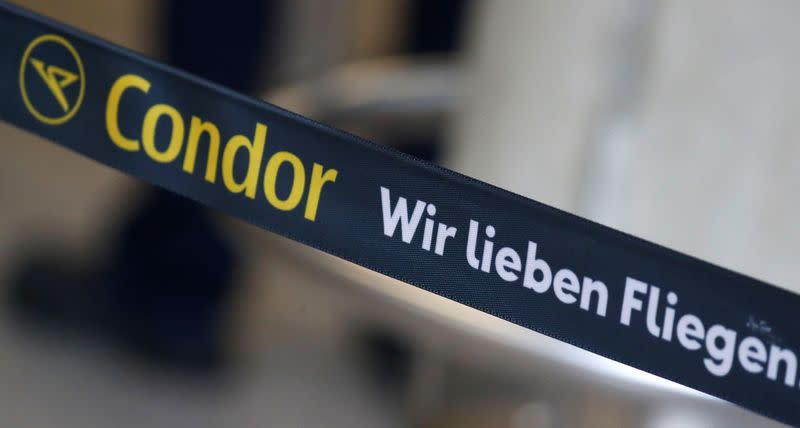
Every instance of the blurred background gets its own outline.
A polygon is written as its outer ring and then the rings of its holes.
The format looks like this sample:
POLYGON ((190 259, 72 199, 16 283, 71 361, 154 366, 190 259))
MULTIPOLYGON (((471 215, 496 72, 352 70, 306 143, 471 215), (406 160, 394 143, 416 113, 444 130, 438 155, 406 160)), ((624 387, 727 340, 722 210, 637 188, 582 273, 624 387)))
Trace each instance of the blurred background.
MULTIPOLYGON (((167 0, 14 0, 18 4, 229 87, 573 213, 798 292, 796 259, 800 245, 798 182, 800 90, 797 84, 800 3, 790 0, 732 1, 322 0, 215 1, 167 0)), ((0 125, 0 263, 0 425, 10 427, 554 427, 775 427, 779 424, 697 392, 591 354, 275 236, 143 184, 5 124, 0 125)))

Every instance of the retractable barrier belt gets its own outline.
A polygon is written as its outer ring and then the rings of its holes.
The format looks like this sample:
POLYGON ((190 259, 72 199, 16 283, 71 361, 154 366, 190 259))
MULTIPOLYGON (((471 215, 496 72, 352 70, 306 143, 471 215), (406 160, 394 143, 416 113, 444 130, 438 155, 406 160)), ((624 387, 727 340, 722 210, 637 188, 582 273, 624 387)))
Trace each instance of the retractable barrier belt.
MULTIPOLYGON (((726 400, 788 424, 800 426, 800 395, 798 371, 800 297, 784 290, 605 227, 314 122, 255 99, 249 98, 11 5, 0 2, 0 118, 97 161, 281 235, 548 336, 726 400)), ((549 159, 530 159, 531 168, 549 159)))

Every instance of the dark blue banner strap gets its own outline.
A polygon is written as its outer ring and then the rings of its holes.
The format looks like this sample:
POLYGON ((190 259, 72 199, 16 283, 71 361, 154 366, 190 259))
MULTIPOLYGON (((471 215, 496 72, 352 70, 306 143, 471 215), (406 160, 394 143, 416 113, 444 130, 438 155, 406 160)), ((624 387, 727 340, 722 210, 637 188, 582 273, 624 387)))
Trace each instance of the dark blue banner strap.
MULTIPOLYGON (((11 5, 0 2, 0 118, 97 161, 291 239, 554 338, 732 402, 785 423, 800 425, 798 369, 800 297, 781 289, 605 227, 361 139, 218 86, 11 5)), ((533 165, 547 159, 531 159, 533 165)))

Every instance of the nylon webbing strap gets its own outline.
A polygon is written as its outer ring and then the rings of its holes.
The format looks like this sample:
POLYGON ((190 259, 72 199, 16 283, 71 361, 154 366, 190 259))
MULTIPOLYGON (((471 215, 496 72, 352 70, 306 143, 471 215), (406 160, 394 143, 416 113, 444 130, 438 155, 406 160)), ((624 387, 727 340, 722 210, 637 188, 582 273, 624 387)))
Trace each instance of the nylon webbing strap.
MULTIPOLYGON (((800 335, 796 329, 800 297, 778 288, 630 236, 311 121, 255 99, 243 96, 11 5, 0 2, 0 118, 97 161, 261 227, 365 267, 573 345, 738 404, 780 421, 800 426, 800 394, 797 369, 800 335)), ((548 159, 529 159, 532 168, 548 159)))

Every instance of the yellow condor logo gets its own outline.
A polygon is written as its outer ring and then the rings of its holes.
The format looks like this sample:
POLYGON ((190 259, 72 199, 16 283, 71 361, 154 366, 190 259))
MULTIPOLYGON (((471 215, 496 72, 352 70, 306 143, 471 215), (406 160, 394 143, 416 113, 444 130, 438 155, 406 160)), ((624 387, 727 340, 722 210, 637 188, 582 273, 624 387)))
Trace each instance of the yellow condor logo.
POLYGON ((85 77, 82 62, 77 52, 69 42, 60 36, 52 34, 48 34, 37 37, 29 44, 23 55, 20 66, 19 83, 24 104, 31 114, 40 122, 50 125, 59 125, 71 119, 77 111, 83 99, 85 88, 85 77), (76 90, 72 89, 75 84, 79 85, 76 90), (48 63, 45 59, 50 59, 53 63, 48 63))

